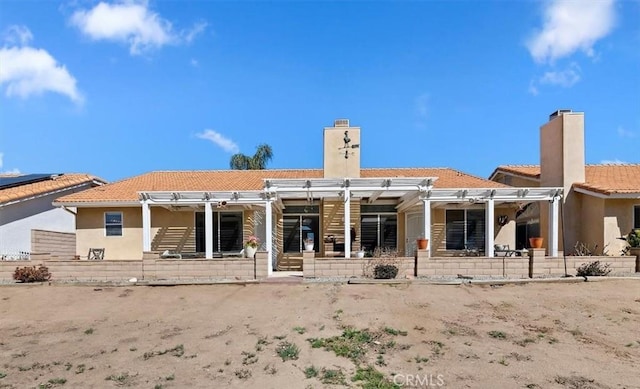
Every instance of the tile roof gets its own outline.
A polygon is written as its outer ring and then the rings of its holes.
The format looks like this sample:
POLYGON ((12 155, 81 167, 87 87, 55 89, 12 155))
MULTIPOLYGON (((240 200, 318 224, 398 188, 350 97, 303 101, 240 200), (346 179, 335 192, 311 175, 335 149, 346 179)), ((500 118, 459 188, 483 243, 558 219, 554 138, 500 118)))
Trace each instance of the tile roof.
MULTIPOLYGON (((23 199, 58 191, 85 183, 90 183, 94 181, 105 182, 105 181, 97 177, 87 174, 71 173, 58 176, 56 178, 28 184, 21 185, 4 189, 0 189, 0 204, 3 204, 16 201, 23 199)), ((2 175, 2 177, 14 177, 17 175, 2 175)))
MULTIPOLYGON (((640 193, 640 164, 595 164, 595 165, 585 165, 585 174, 586 182, 573 184, 575 187, 606 195, 619 194, 629 194, 640 193)), ((522 166, 513 165, 499 167, 495 170, 528 177, 536 178, 540 178, 540 167, 536 165, 530 165, 522 166)))
MULTIPOLYGON (((266 170, 228 170, 206 171, 155 171, 62 197, 55 201, 61 203, 138 202, 138 191, 242 191, 261 190, 263 186, 263 179, 323 178, 323 169, 268 169, 266 170)), ((446 168, 380 168, 378 169, 361 169, 361 178, 426 177, 438 177, 433 187, 440 188, 484 188, 507 187, 502 184, 446 168)))

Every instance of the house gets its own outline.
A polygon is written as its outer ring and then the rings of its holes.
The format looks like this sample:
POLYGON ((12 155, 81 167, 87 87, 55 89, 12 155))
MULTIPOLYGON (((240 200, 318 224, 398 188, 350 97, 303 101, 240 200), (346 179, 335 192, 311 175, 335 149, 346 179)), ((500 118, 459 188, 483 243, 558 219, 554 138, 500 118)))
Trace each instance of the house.
MULTIPOLYGON (((633 228, 640 228, 640 164, 613 164, 585 165, 584 131, 584 113, 561 110, 551 114, 548 122, 540 127, 540 165, 508 165, 500 166, 490 175, 490 180, 517 187, 536 187, 557 186, 562 187, 565 195, 561 203, 562 222, 564 235, 560 240, 564 242, 566 254, 573 254, 575 245, 581 243, 592 249, 597 246, 598 255, 603 248, 609 255, 619 255, 626 243, 618 238, 628 233, 633 228)), ((539 235, 544 237, 548 235, 546 221, 549 206, 541 202, 520 212, 516 221, 516 238, 518 246, 522 246, 530 236, 539 235)))
MULTIPOLYGON (((364 168, 360 167, 361 128, 350 126, 348 119, 337 119, 333 126, 324 128, 323 169, 224 170, 208 171, 155 171, 81 192, 59 197, 55 205, 76 208, 77 253, 83 253, 92 247, 105 248, 105 259, 140 260, 145 252, 175 251, 183 257, 215 258, 238 254, 249 236, 256 234, 270 257, 269 273, 284 256, 301 255, 306 243, 312 243, 317 256, 351 258, 357 250, 371 251, 378 247, 394 249, 408 256, 413 256, 417 238, 429 238, 428 255, 435 256, 473 254, 494 257, 494 244, 515 245, 515 215, 523 202, 557 202, 563 194, 560 187, 538 187, 524 190, 448 168, 364 168)), ((548 221, 552 231, 558 228, 558 213, 548 221)), ((557 238, 549 243, 557 245, 557 238)))
POLYGON ((52 245, 63 251, 67 250, 61 246, 66 245, 71 249, 70 256, 75 252, 75 240, 72 236, 75 232, 75 216, 72 210, 52 206, 54 198, 79 192, 105 183, 105 181, 87 174, 29 174, 25 175, 0 175, 0 256, 4 259, 21 259, 28 258, 31 251, 51 250, 52 247, 41 247, 37 250, 32 247, 32 234, 34 229, 38 233, 51 232, 54 236, 50 236, 52 245), (53 244, 58 239, 63 239, 57 244, 53 244))

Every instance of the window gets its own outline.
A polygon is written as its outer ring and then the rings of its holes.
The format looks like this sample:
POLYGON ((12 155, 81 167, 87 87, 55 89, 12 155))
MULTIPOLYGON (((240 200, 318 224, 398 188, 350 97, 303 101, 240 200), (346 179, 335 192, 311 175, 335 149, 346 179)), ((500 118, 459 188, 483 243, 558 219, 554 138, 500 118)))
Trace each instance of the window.
POLYGON ((640 228, 640 205, 635 205, 634 208, 634 228, 640 228))
POLYGON ((373 251, 376 247, 392 249, 397 249, 397 214, 363 214, 360 219, 361 223, 361 235, 360 239, 361 249, 368 251, 373 251))
POLYGON ((305 239, 312 239, 314 242, 314 251, 318 252, 320 248, 319 241, 319 215, 312 215, 307 214, 303 215, 283 215, 283 246, 284 252, 302 252, 305 239))
MULTIPOLYGON (((243 219, 242 212, 214 212, 212 216, 213 218, 213 227, 212 231, 213 247, 213 252, 236 252, 242 250, 243 244, 243 226, 242 221, 243 219)), ((205 252, 205 217, 204 212, 197 212, 195 221, 196 227, 196 252, 205 252)))
POLYGON ((471 209, 467 210, 446 210, 446 250, 477 249, 483 251, 485 247, 485 211, 481 209, 471 209))
POLYGON ((106 236, 122 236, 123 233, 122 212, 105 212, 105 232, 106 236))

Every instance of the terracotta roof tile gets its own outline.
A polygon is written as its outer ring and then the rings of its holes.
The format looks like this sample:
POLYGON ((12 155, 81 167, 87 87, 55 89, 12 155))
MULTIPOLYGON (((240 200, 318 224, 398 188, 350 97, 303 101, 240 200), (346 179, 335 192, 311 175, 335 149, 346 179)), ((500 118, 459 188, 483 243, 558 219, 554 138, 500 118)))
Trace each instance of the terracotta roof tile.
MULTIPOLYGON (((596 164, 585 166, 585 174, 586 182, 573 184, 576 187, 606 195, 617 194, 627 194, 640 193, 640 164, 596 164)), ((540 167, 536 165, 530 165, 522 166, 512 165, 510 166, 500 166, 496 170, 534 178, 540 178, 540 167)))
MULTIPOLYGON (((274 169, 266 170, 228 170, 206 171, 157 171, 144 174, 62 197, 55 201, 59 203, 133 202, 138 201, 138 191, 222 191, 245 190, 262 190, 264 179, 323 178, 323 169, 300 169, 296 170, 274 169)), ((446 168, 401 168, 391 169, 382 168, 378 169, 361 169, 362 178, 425 177, 438 177, 434 186, 438 188, 483 188, 506 187, 505 185, 446 168)))
MULTIPOLYGON (((61 190, 81 184, 95 181, 104 182, 103 180, 94 176, 87 174, 72 173, 60 175, 55 178, 42 181, 13 187, 4 189, 0 189, 0 204, 3 204, 27 198, 61 190)), ((9 177, 9 175, 3 175, 3 177, 9 177)))

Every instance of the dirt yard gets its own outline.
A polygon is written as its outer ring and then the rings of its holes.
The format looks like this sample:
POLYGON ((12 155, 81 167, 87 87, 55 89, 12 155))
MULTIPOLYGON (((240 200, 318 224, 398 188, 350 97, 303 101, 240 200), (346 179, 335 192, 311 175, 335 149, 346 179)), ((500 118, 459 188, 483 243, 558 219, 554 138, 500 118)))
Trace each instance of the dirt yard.
POLYGON ((0 286, 0 388, 85 388, 89 387, 198 388, 249 387, 269 388, 386 387, 508 388, 640 388, 640 280, 604 282, 486 286, 299 284, 263 284, 161 287, 14 286, 0 286))

